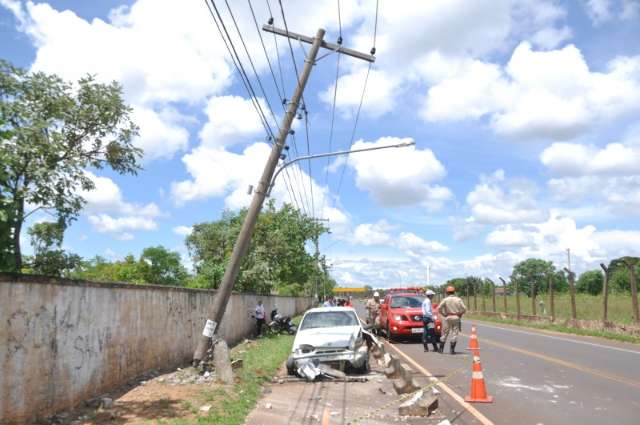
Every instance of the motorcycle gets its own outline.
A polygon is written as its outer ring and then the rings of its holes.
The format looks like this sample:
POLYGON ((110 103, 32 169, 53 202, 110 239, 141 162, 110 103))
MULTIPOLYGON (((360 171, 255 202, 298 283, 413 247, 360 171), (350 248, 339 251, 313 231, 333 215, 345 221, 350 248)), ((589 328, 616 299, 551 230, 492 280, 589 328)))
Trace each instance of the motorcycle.
POLYGON ((277 308, 272 310, 270 316, 271 320, 267 327, 273 332, 278 333, 285 332, 291 335, 295 334, 297 330, 297 326, 292 323, 290 316, 284 316, 279 314, 277 308))

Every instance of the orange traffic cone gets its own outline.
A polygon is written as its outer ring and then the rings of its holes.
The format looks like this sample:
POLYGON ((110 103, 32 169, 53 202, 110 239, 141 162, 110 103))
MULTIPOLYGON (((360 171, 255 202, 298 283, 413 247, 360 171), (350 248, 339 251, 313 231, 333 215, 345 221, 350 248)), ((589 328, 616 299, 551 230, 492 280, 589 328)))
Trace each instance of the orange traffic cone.
POLYGON ((479 356, 479 351, 480 349, 478 340, 477 335, 477 330, 475 326, 472 326, 471 330, 471 334, 469 338, 469 345, 466 350, 471 350, 473 355, 475 356, 479 356))
POLYGON ((473 358, 472 374, 470 395, 465 397, 465 401, 472 403, 493 403, 493 397, 487 394, 482 368, 480 361, 479 353, 474 353, 473 358))

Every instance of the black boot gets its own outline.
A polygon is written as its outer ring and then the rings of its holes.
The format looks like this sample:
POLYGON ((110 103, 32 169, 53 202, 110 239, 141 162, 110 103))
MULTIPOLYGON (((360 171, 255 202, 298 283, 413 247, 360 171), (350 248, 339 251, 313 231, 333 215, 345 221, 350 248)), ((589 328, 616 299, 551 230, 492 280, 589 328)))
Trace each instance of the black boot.
POLYGON ((423 344, 424 350, 424 352, 429 352, 428 344, 426 343, 423 344))
POLYGON ((455 354, 455 350, 456 342, 451 342, 450 345, 450 354, 455 354))
POLYGON ((442 342, 441 341, 440 346, 438 350, 438 352, 442 354, 444 349, 445 344, 446 343, 442 342))
POLYGON ((434 352, 438 352, 439 350, 438 343, 436 342, 433 343, 433 348, 434 352))

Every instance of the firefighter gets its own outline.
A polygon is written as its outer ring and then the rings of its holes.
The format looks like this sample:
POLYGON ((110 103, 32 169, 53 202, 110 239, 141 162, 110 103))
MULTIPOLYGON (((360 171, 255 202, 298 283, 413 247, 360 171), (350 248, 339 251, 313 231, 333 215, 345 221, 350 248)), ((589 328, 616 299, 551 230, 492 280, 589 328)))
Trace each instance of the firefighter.
POLYGON ((438 310, 443 322, 443 335, 439 350, 442 354, 446 341, 451 334, 450 347, 450 353, 455 355, 455 350, 458 334, 461 330, 461 318, 466 311, 466 307, 462 299, 455 295, 455 288, 449 285, 446 289, 446 296, 439 305, 438 310))
POLYGON ((380 296, 379 292, 375 291, 373 295, 373 298, 368 300, 365 307, 368 312, 368 322, 372 327, 374 331, 378 330, 380 326, 379 318, 380 308, 380 296))

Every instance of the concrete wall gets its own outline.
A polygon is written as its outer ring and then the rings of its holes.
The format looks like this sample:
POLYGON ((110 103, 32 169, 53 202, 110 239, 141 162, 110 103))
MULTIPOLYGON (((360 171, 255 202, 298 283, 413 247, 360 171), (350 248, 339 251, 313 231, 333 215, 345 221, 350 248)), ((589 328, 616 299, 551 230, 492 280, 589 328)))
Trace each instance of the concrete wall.
MULTIPOLYGON (((171 287, 118 284, 104 284, 53 279, 31 276, 15 276, 0 274, 0 423, 27 423, 58 411, 70 408, 85 400, 113 389, 150 370, 173 367, 189 362, 204 325, 206 314, 212 303, 215 292, 171 287)), ((221 335, 232 345, 253 332, 254 324, 248 316, 258 299, 263 299, 267 313, 276 305, 282 314, 294 315, 308 308, 311 300, 302 298, 233 294, 222 322, 221 335)))

